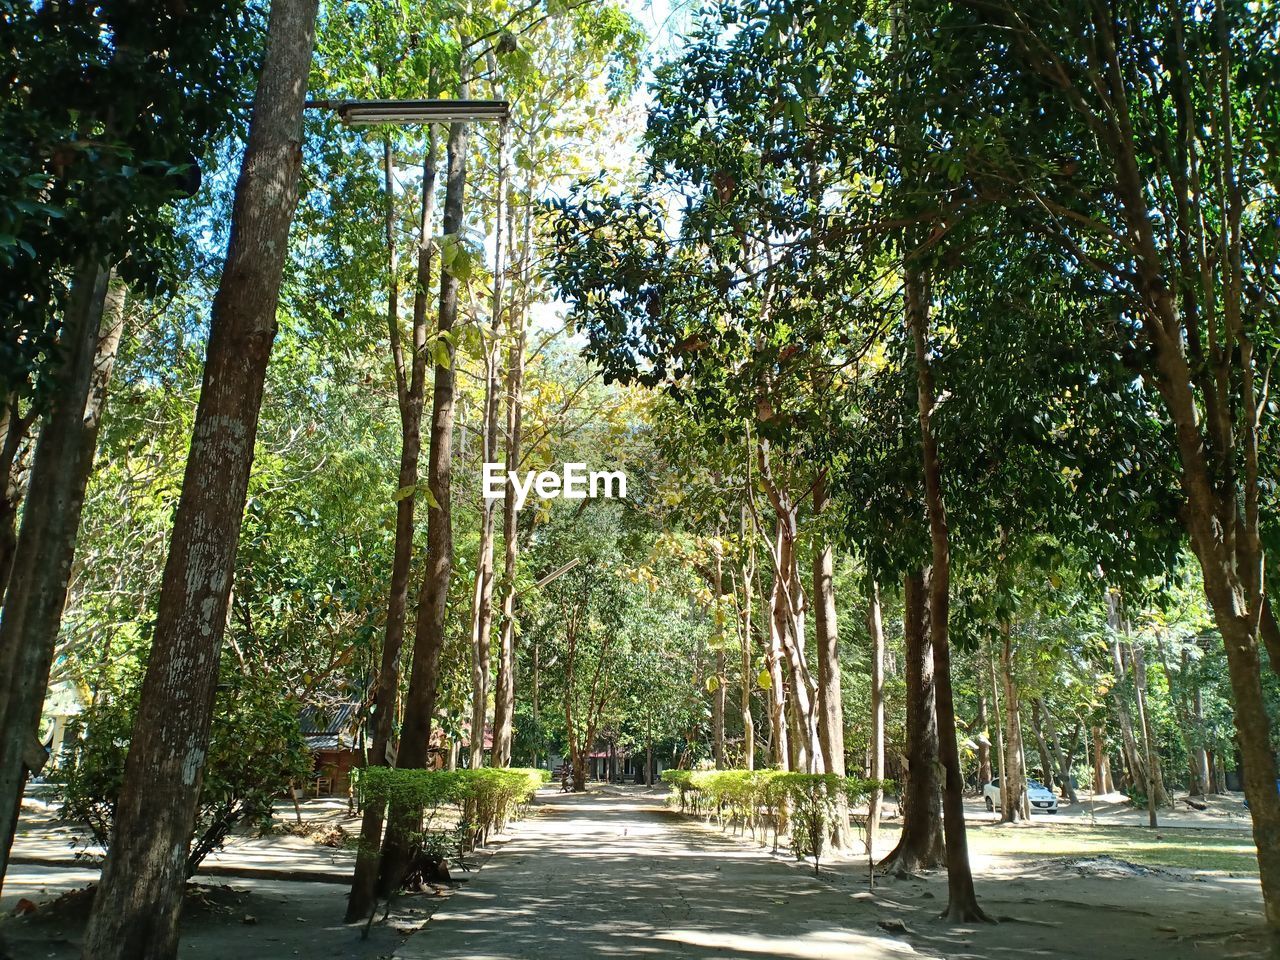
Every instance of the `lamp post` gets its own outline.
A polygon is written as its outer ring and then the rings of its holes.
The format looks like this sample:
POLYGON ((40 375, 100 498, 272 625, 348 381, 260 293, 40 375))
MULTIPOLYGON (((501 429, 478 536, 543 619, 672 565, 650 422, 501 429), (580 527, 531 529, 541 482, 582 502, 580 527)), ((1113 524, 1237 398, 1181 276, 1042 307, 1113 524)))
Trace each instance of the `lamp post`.
POLYGON ((336 100, 325 99, 306 101, 307 108, 334 111, 345 125, 352 126, 383 124, 407 125, 412 124, 459 121, 507 121, 510 112, 508 101, 497 100, 447 99, 403 100, 336 100))

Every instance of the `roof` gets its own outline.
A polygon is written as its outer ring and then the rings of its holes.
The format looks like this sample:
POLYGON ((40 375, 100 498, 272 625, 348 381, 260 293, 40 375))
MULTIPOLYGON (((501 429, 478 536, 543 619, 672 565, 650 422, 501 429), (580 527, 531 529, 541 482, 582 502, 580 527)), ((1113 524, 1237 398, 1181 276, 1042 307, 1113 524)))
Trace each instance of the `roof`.
POLYGON ((353 701, 330 706, 310 706, 303 708, 299 716, 300 729, 309 747, 313 750, 331 750, 351 747, 354 743, 353 733, 358 725, 360 704, 353 701))

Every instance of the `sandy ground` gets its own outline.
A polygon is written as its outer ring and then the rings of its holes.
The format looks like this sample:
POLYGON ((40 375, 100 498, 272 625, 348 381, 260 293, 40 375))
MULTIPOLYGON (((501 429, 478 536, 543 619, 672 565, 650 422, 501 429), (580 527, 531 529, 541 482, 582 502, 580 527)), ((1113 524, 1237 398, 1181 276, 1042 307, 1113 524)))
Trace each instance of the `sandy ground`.
MULTIPOLYGON (((1206 810, 1199 810, 1187 804, 1185 794, 1176 795, 1173 806, 1157 809, 1159 827, 1194 829, 1198 828, 1251 830, 1251 821, 1241 793, 1230 793, 1205 798, 1195 798, 1195 803, 1205 805, 1206 810)), ((1132 808, 1127 796, 1121 793, 1091 795, 1083 791, 1078 794, 1080 802, 1074 805, 1062 800, 1057 814, 1046 813, 1033 809, 1033 821, 1094 822, 1105 825, 1148 826, 1149 816, 1146 810, 1132 808)), ((981 798, 966 799, 966 821, 998 821, 1000 813, 988 813, 981 798)))
MULTIPOLYGON (((397 945, 425 919, 411 903, 403 903, 394 924, 374 925, 367 940, 361 938, 361 929, 341 924, 347 889, 331 883, 246 879, 192 883, 184 908, 179 956, 185 960, 279 960, 296 956, 319 960, 369 960, 391 956, 397 945)), ((42 902, 34 914, 18 918, 9 917, 0 928, 0 937, 13 960, 78 960, 89 900, 83 888, 97 877, 94 871, 70 871, 58 867, 14 867, 6 881, 4 903, 7 915, 20 894, 42 902), (51 903, 44 898, 64 892, 67 898, 51 903)))
POLYGON ((982 857, 977 864, 979 897, 998 923, 950 926, 937 919, 947 896, 945 875, 879 882, 874 892, 867 889, 866 875, 857 861, 843 862, 815 877, 811 866, 792 863, 664 807, 661 796, 612 789, 586 795, 549 797, 542 817, 518 827, 505 853, 397 951, 396 957, 450 960, 574 960, 599 957, 698 958, 793 958, 797 960, 842 960, 912 956, 971 958, 1055 958, 1157 960, 1262 956, 1265 944, 1257 879, 1129 867, 1123 861, 982 857))
MULTIPOLYGON (((1140 866, 1114 855, 1072 851, 1077 837, 1126 840, 1184 835, 1193 851, 1204 826, 1231 828, 1232 815, 1219 812, 1189 815, 1158 835, 1126 828, 1132 811, 1103 812, 1097 821, 1117 828, 1100 831, 1070 811, 1018 828, 991 825, 980 807, 972 812, 973 863, 981 903, 999 923, 949 926, 936 919, 946 901, 946 875, 879 880, 869 891, 864 857, 850 857, 813 869, 665 807, 665 790, 607 787, 582 796, 543 792, 534 817, 516 824, 454 891, 398 897, 387 922, 374 924, 369 940, 341 921, 350 869, 345 852, 286 835, 239 843, 221 857, 221 868, 241 875, 203 877, 192 886, 183 918, 182 958, 254 960, 299 957, 367 960, 386 957, 485 960, 609 958, 780 958, 794 960, 919 957, 1168 960, 1265 956, 1266 948, 1255 872, 1140 866)), ((77 958, 88 897, 81 892, 96 876, 91 866, 71 862, 58 824, 31 823, 22 842, 29 861, 12 866, 0 908, 11 958, 77 958), (19 897, 41 905, 29 916, 11 917, 19 897)), ((346 818, 341 805, 311 803, 303 814, 331 826, 346 818)), ((889 824, 878 854, 888 851, 896 828, 889 824)))
MULTIPOLYGON (((381 904, 366 939, 362 925, 345 926, 342 921, 354 859, 354 850, 321 845, 306 837, 275 833, 265 837, 240 836, 202 866, 199 876, 189 887, 182 918, 179 957, 183 960, 273 960, 371 960, 388 957, 444 903, 476 875, 508 838, 496 837, 489 848, 468 857, 471 873, 458 871, 458 886, 396 896, 388 912, 381 904)), ((24 804, 24 821, 0 901, 0 960, 78 960, 96 869, 92 863, 77 861, 68 843, 73 832, 37 800, 24 804)), ((349 818, 344 801, 312 800, 302 806, 306 827, 331 838, 334 826, 358 832, 359 821, 349 818)), ((287 803, 276 810, 282 824, 294 824, 293 806, 287 803)))

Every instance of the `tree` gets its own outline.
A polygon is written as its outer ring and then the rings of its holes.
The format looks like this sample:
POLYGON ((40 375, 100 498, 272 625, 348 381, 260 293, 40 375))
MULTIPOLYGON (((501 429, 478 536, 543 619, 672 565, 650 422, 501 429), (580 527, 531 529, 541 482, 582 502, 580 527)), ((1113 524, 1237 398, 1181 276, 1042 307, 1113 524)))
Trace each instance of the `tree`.
POLYGON ((43 762, 33 743, 75 554, 80 515, 113 354, 119 342, 120 290, 108 295, 113 273, 145 292, 163 288, 176 271, 171 219, 164 207, 199 187, 199 166, 189 147, 226 131, 240 75, 224 67, 225 47, 240 38, 239 3, 196 2, 177 10, 163 4, 5 4, 1 41, 12 53, 3 103, 6 188, 0 200, 0 262, 4 323, 0 341, 0 391, 6 419, 0 467, 0 590, 5 595, 0 637, 0 799, 0 882, 4 874, 26 776, 43 762), (27 485, 32 492, 23 511, 23 533, 13 538, 19 496, 13 474, 18 449, 39 415, 45 416, 27 485))
POLYGON ((111 849, 94 902, 84 949, 85 957, 100 960, 113 957, 164 960, 177 954, 177 922, 183 886, 182 862, 172 851, 185 849, 194 824, 239 531, 241 525, 266 366, 275 332, 275 312, 297 194, 303 104, 314 39, 317 0, 277 0, 272 7, 267 43, 236 198, 226 264, 213 308, 203 387, 164 576, 153 643, 119 801, 111 849))
POLYGON ((1265 593, 1264 491, 1259 481, 1271 452, 1260 421, 1259 366, 1273 332, 1270 315, 1253 306, 1271 283, 1274 187, 1263 157, 1274 152, 1275 122, 1263 104, 1271 96, 1274 38, 1268 9, 1219 7, 1204 16, 1180 1, 1095 3, 1063 15, 1009 4, 954 4, 919 12, 934 37, 960 28, 975 39, 964 48, 932 57, 928 83, 913 83, 914 93, 935 103, 947 97, 948 144, 965 146, 932 154, 937 170, 950 169, 958 190, 1017 212, 1024 230, 1047 238, 1058 247, 1057 270, 1077 272, 1086 295, 1111 306, 1110 351, 1130 357, 1135 374, 1154 390, 1173 438, 1178 492, 1186 501, 1180 517, 1202 569, 1205 591, 1224 639, 1269 924, 1280 927, 1280 806, 1262 686, 1261 644, 1280 652, 1280 636, 1265 593), (1033 129, 997 122, 1007 105, 1039 118, 1033 129), (965 90, 961 105, 949 101, 954 90, 965 90))

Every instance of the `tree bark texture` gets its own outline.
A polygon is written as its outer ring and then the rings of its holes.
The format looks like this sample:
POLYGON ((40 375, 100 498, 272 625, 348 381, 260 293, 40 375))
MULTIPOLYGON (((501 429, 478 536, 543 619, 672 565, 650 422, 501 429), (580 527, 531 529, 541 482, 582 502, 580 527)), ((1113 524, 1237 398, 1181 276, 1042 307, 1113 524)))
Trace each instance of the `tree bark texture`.
POLYGON ((0 619, 0 785, 0 888, 7 868, 27 776, 42 767, 46 754, 38 739, 41 714, 72 569, 86 487, 92 467, 109 381, 124 324, 124 286, 111 282, 109 269, 86 263, 76 275, 60 343, 63 359, 54 376, 52 405, 36 445, 27 500, 5 604, 0 619))
MULTIPOLYGON (((396 374, 397 396, 401 425, 401 442, 396 509, 395 540, 383 643, 374 698, 374 719, 370 765, 388 765, 394 729, 413 553, 414 520, 421 444, 420 432, 424 401, 426 357, 426 315, 430 288, 437 158, 434 127, 429 127, 423 174, 412 334, 412 356, 406 366, 399 324, 391 154, 388 142, 386 156, 387 237, 390 275, 388 314, 388 341, 396 374)), ((374 908, 385 809, 372 803, 363 810, 359 847, 345 919, 348 923, 366 919, 374 908)))
MULTIPOLYGON (((453 431, 455 410, 455 381, 454 348, 445 335, 452 332, 457 318, 460 281, 447 268, 441 271, 437 334, 448 362, 435 362, 427 482, 431 498, 427 513, 427 543, 426 566, 419 594, 411 670, 396 766, 400 769, 420 769, 426 766, 437 699, 449 585, 453 569, 452 492, 453 431)), ((468 134, 466 122, 451 123, 447 151, 447 177, 442 231, 446 237, 459 237, 463 228, 468 134)), ((385 896, 400 885, 411 854, 412 811, 393 801, 388 812, 388 829, 383 843, 378 892, 385 896)), ((459 98, 467 97, 466 81, 459 84, 459 98)))
POLYGON ((159 600, 154 637, 117 807, 114 831, 85 936, 84 960, 171 960, 177 953, 177 924, 186 876, 186 854, 194 826, 204 767, 219 661, 268 359, 276 330, 276 313, 301 162, 302 114, 315 35, 317 0, 275 0, 271 6, 267 40, 245 153, 235 195, 227 257, 213 306, 203 385, 159 600))

